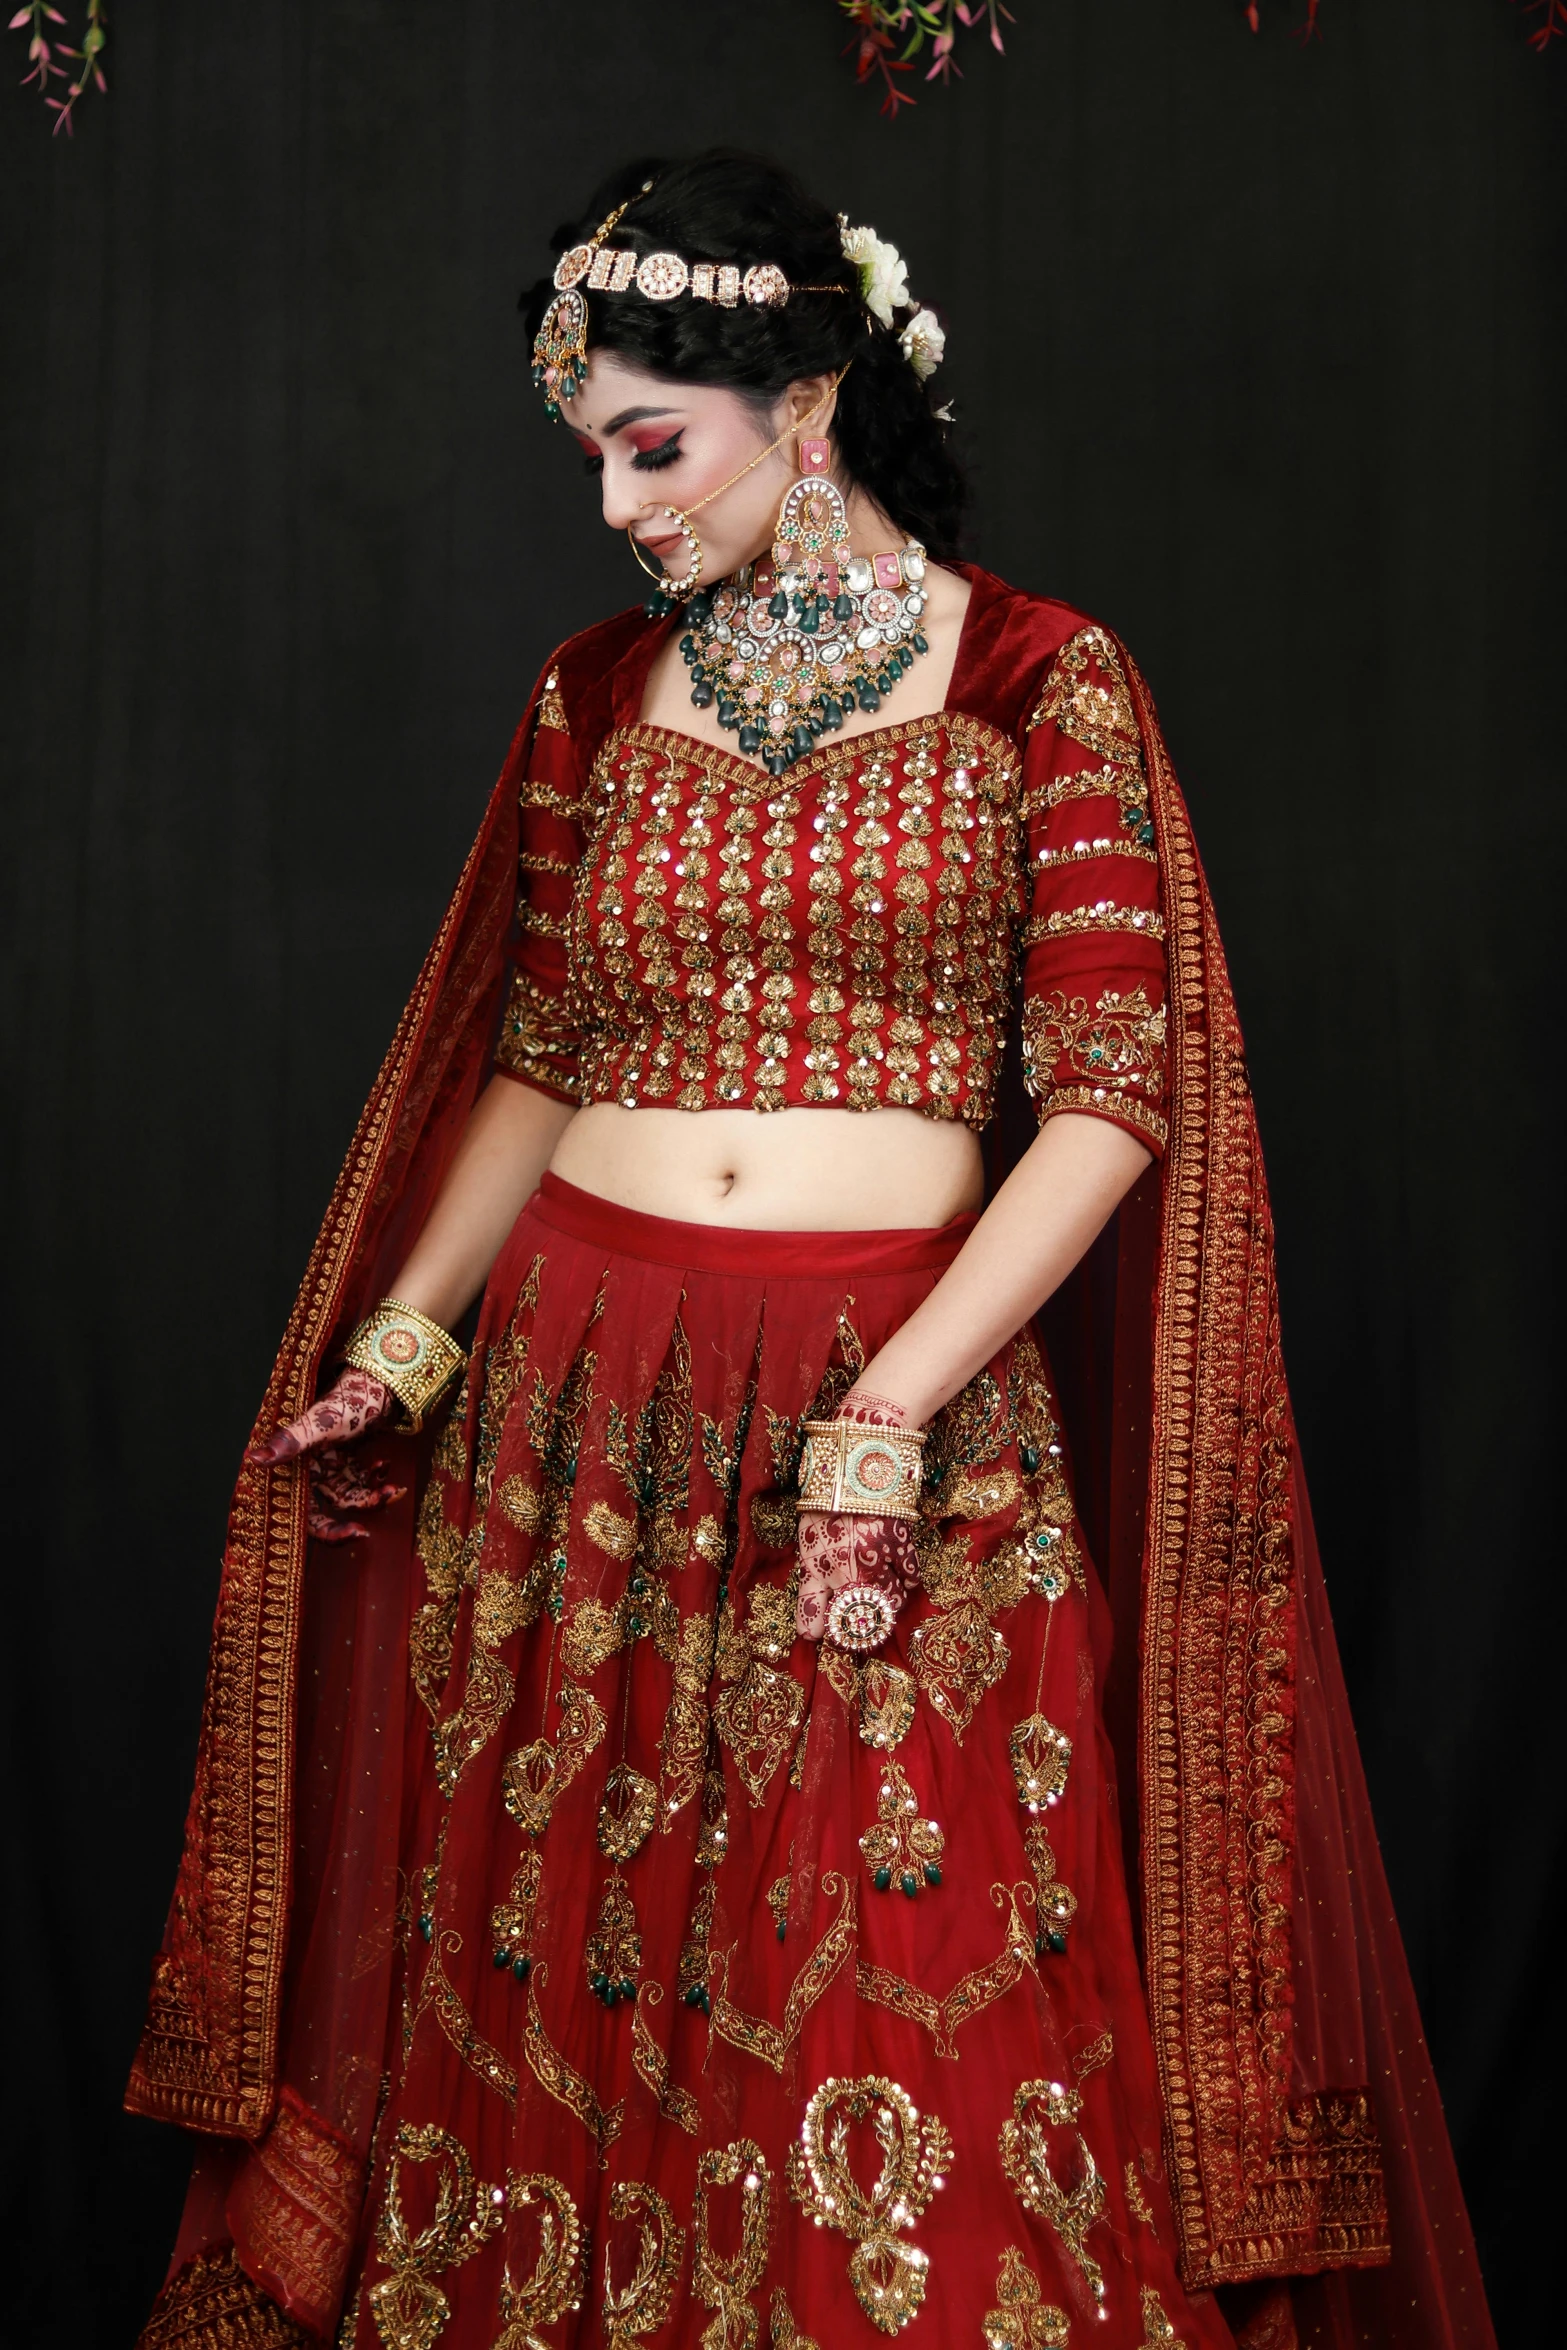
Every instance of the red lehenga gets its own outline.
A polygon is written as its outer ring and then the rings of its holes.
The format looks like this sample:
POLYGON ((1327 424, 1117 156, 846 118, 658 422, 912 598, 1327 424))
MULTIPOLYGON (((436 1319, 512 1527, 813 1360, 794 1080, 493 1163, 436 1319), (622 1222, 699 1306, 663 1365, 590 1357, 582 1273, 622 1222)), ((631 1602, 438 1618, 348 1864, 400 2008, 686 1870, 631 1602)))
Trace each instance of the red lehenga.
POLYGON ((1042 1105, 1117 1117, 1163 1153, 1067 1291, 937 1417, 919 1593, 867 1664, 794 1640, 791 1535, 800 1419, 832 1403, 956 1253, 968 1222, 933 1232, 742 1234, 628 1213, 546 1176, 491 1273, 463 1397, 424 1438, 388 1437, 410 1493, 345 1553, 308 1546, 298 1468, 243 1472, 231 1522, 188 1841, 128 2102, 209 2134, 147 2342, 519 2350, 590 2343, 822 2350, 892 2332, 1001 2350, 1380 2344, 1494 2350, 1472 2245, 1377 1854, 1300 1478, 1279 1351, 1268 1207, 1231 995, 1189 828, 1141 680, 1105 631, 977 572, 946 713, 824 750, 781 783, 636 718, 658 629, 629 614, 564 647, 539 690, 355 1140, 260 1416, 266 1429, 302 1408, 349 1326, 388 1286, 431 1200, 496 1043, 509 1073, 554 1091, 668 1103, 890 1102, 986 1122, 1020 954, 1023 1075, 1042 1105))

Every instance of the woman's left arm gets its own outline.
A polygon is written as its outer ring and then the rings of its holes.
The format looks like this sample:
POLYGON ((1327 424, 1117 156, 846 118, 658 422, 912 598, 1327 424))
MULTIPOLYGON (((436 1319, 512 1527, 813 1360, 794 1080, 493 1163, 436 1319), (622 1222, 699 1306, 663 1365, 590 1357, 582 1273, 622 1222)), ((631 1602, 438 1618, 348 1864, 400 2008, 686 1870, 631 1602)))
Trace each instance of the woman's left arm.
POLYGON ((1063 1112, 1051 1117, 995 1196, 957 1257, 930 1294, 866 1366, 854 1390, 901 1405, 910 1425, 922 1426, 1019 1331, 1074 1268, 1153 1156, 1128 1130, 1094 1115, 1063 1112))

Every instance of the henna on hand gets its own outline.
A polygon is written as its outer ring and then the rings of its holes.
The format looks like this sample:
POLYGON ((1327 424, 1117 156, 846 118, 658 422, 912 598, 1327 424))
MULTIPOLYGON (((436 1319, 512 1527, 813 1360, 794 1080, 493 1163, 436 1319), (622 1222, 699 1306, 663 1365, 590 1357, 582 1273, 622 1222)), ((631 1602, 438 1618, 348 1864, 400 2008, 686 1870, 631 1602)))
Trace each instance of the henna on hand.
POLYGON ((303 1414, 248 1450, 244 1458, 250 1465, 269 1466, 326 1446, 352 1441, 389 1414, 393 1401, 391 1392, 380 1380, 356 1367, 344 1371, 327 1392, 303 1414))
POLYGON ((835 1416, 838 1420, 847 1420, 859 1425, 894 1427, 908 1427, 910 1415, 903 1404, 856 1387, 845 1396, 835 1416))
POLYGON ((330 1543, 365 1538, 370 1530, 346 1513, 377 1509, 403 1497, 408 1488, 387 1482, 385 1462, 360 1463, 349 1457, 335 1444, 323 1447, 311 1462, 310 1478, 312 1499, 307 1522, 311 1536, 330 1543))
POLYGON ((870 1585, 887 1592, 898 1612, 920 1577, 913 1527, 907 1519, 802 1511, 798 1515, 797 1538, 800 1578, 796 1620, 797 1635, 818 1642, 826 1632, 829 1607, 838 1592, 853 1585, 870 1585))

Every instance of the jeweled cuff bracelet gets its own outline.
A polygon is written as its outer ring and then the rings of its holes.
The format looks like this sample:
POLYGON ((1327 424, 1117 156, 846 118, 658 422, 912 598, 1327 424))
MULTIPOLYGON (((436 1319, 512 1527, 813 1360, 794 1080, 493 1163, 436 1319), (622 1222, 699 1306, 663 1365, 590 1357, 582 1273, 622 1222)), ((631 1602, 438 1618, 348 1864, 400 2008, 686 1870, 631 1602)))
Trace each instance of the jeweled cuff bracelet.
POLYGON ((382 1300, 354 1332, 341 1359, 381 1380, 403 1406, 412 1429, 417 1429, 465 1368, 467 1357, 447 1331, 426 1316, 394 1298, 382 1300))
POLYGON ((925 1431, 900 1427, 872 1428, 850 1420, 803 1422, 805 1442, 800 1469, 799 1509, 831 1513, 917 1519, 925 1431))

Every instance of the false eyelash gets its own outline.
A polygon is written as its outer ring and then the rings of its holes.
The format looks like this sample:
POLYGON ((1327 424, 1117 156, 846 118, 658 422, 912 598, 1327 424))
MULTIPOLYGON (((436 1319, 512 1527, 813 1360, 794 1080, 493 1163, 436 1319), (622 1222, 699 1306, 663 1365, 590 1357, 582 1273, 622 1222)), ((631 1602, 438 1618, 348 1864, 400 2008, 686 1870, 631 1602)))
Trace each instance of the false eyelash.
POLYGON ((651 471, 661 470, 677 461, 681 454, 680 444, 681 434, 678 430, 666 442, 651 450, 637 452, 632 459, 633 469, 651 471))

